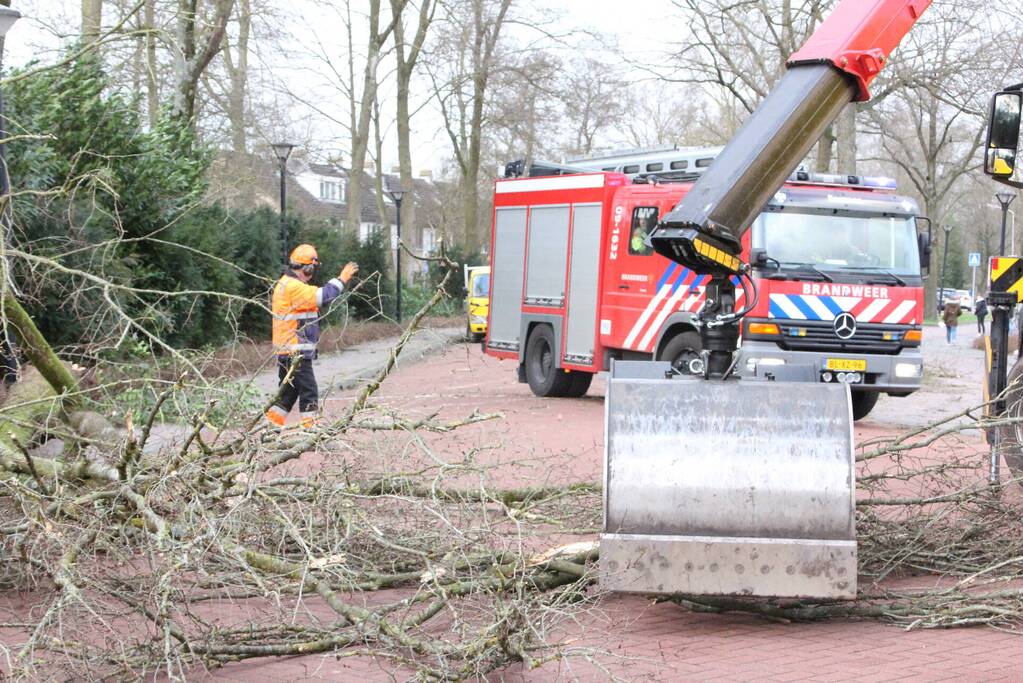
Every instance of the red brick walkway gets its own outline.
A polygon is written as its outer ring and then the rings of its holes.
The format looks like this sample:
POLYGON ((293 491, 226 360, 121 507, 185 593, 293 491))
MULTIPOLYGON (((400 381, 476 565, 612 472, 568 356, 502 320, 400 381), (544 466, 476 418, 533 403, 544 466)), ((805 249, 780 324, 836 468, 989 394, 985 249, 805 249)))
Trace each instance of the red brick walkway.
MULTIPOLYGON (((549 664, 538 670, 524 671, 519 667, 492 676, 496 680, 544 681, 606 678, 610 674, 622 680, 890 681, 901 680, 1023 681, 1023 637, 987 628, 909 632, 873 621, 835 621, 807 624, 784 624, 745 615, 694 614, 672 604, 655 604, 638 597, 611 597, 580 618, 581 627, 566 635, 574 652, 597 648, 596 664, 580 656, 549 664)), ((595 382, 589 397, 581 400, 544 400, 533 397, 526 386, 515 383, 513 364, 481 356, 477 346, 452 348, 435 359, 400 370, 387 383, 377 402, 390 408, 455 417, 476 409, 505 412, 506 418, 429 439, 439 456, 457 459, 468 446, 488 448, 481 457, 507 463, 532 458, 532 464, 509 465, 494 477, 499 485, 535 484, 542 480, 597 480, 601 471, 603 381, 595 382)), ((311 656, 278 660, 261 660, 229 666, 213 674, 223 681, 387 680, 408 678, 412 671, 395 672, 392 662, 329 656, 311 656)), ((857 426, 858 439, 889 433, 891 428, 867 421, 857 426)), ((898 411, 900 403, 883 398, 878 410, 898 411)), ((335 410, 340 410, 346 399, 332 401, 335 410)))

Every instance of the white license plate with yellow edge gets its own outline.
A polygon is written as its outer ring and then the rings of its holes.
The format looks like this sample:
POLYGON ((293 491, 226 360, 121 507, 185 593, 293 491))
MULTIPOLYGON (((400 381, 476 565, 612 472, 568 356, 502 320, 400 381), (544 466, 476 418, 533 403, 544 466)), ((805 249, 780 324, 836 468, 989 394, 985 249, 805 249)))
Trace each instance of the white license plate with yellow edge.
POLYGON ((867 368, 867 363, 865 359, 842 359, 830 358, 826 360, 826 369, 834 371, 847 371, 864 372, 867 368))

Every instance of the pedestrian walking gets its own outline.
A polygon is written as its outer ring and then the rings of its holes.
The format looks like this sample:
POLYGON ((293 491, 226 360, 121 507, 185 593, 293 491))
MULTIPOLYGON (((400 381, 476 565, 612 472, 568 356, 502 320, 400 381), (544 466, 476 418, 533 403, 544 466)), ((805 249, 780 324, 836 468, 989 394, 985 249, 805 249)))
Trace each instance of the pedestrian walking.
POLYGON ((951 345, 955 343, 957 338, 958 324, 958 320, 962 313, 960 303, 950 301, 945 303, 943 314, 943 321, 946 327, 946 333, 947 343, 951 345))
POLYGON ((988 312, 987 302, 983 299, 978 299, 975 305, 975 313, 977 320, 978 333, 982 335, 986 334, 985 322, 988 312))
POLYGON ((266 419, 276 427, 283 427, 287 416, 298 401, 301 426, 307 428, 314 425, 318 411, 318 389, 312 363, 316 356, 320 330, 319 326, 320 310, 341 295, 346 285, 359 269, 355 262, 347 263, 336 278, 331 279, 322 288, 309 284, 321 264, 314 246, 303 244, 295 248, 290 256, 288 266, 274 287, 271 302, 273 321, 273 342, 277 356, 279 383, 278 397, 266 413, 266 419))

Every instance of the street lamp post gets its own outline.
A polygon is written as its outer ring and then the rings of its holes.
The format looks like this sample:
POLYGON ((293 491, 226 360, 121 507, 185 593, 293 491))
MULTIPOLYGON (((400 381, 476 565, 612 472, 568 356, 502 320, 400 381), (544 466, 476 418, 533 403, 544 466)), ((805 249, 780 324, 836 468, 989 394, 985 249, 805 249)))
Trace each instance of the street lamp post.
POLYGON ((1010 240, 1010 252, 1014 254, 1016 253, 1015 246, 1015 235, 1016 227, 1015 214, 1014 210, 1009 209, 1008 213, 1011 220, 1009 228, 1010 240))
POLYGON ((288 235, 286 219, 286 163, 295 145, 287 142, 278 142, 271 145, 271 146, 279 162, 280 174, 280 235, 283 257, 283 261, 286 265, 289 257, 288 244, 288 235))
POLYGON ((1015 193, 1009 192, 997 192, 995 195, 1001 206, 1002 210, 1001 233, 999 255, 1005 255, 1006 234, 1007 222, 1007 218, 1009 206, 1015 198, 1015 193))
POLYGON ((399 189, 387 191, 387 193, 394 203, 396 207, 396 316, 396 320, 400 323, 402 318, 401 307, 402 286, 401 255, 401 204, 406 191, 399 189))
MULTIPOLYGON (((0 228, 5 249, 10 245, 12 226, 13 209, 11 200, 10 183, 6 159, 6 144, 0 141, 0 196, 5 199, 0 217, 0 228)), ((18 366, 17 359, 11 346, 6 323, 0 336, 0 381, 6 385, 13 384, 17 378, 18 366)), ((2 67, 2 41, 7 32, 22 15, 17 10, 4 6, 0 6, 0 67, 2 67)), ((6 139, 6 117, 3 104, 2 94, 0 94, 0 140, 6 139)), ((2 284, 5 290, 10 284, 11 273, 9 267, 4 267, 4 276, 8 281, 2 284)))
POLYGON ((953 228, 949 223, 943 226, 945 234, 944 252, 942 262, 942 270, 939 291, 939 312, 943 309, 945 288, 945 281, 947 269, 947 263, 949 247, 949 240, 951 232, 953 228))

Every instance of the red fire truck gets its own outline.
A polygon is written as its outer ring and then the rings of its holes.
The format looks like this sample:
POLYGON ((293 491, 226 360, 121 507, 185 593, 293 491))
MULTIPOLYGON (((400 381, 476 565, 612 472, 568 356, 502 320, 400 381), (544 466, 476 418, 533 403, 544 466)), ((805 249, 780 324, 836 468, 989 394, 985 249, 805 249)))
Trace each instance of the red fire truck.
MULTIPOLYGON (((540 396, 582 396, 596 372, 608 370, 612 360, 667 360, 681 373, 701 373, 700 336, 694 324, 708 278, 653 253, 646 241, 647 232, 692 188, 692 177, 671 178, 637 172, 639 164, 607 171, 580 173, 561 167, 495 182, 491 259, 491 299, 485 351, 492 356, 518 360, 519 378, 540 396)), ((753 304, 744 320, 735 373, 751 376, 779 372, 782 365, 810 367, 807 376, 821 382, 850 383, 856 420, 870 413, 880 393, 904 397, 920 387, 922 372, 923 271, 929 259, 930 234, 918 231, 918 207, 913 199, 897 194, 892 179, 814 174, 798 171, 774 197, 745 236, 743 259, 753 265, 751 292, 739 287, 736 308, 753 304)), ((652 168, 667 168, 662 160, 652 168)))

